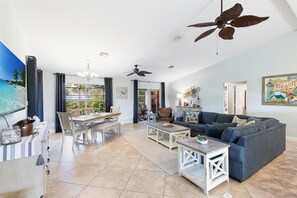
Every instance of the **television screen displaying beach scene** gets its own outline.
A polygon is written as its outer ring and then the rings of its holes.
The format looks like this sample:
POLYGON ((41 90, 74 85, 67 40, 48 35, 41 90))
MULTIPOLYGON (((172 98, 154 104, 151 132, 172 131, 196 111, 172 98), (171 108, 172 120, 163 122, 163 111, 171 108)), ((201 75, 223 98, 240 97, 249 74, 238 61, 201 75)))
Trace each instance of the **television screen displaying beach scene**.
POLYGON ((15 112, 24 109, 26 104, 26 90, 25 86, 26 78, 26 68, 24 63, 20 60, 0 41, 0 115, 3 115, 15 112))

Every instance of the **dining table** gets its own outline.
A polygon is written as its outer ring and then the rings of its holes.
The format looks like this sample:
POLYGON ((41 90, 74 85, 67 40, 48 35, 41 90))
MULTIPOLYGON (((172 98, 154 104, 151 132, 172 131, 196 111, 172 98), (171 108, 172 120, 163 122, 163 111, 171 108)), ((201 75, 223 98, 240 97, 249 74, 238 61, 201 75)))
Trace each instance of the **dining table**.
MULTIPOLYGON (((122 113, 116 112, 118 113, 104 112, 98 112, 94 113, 91 113, 87 115, 83 115, 74 117, 72 117, 72 122, 77 125, 79 125, 89 131, 92 127, 106 122, 110 120, 107 119, 117 116, 118 116, 122 113)), ((88 135, 83 135, 85 145, 86 144, 91 143, 91 141, 88 135)))
POLYGON ((83 115, 75 117, 72 118, 72 120, 75 124, 79 124, 83 125, 92 122, 102 120, 110 118, 117 116, 118 116, 122 113, 117 112, 119 113, 104 112, 100 112, 98 113, 92 113, 87 115, 83 115))

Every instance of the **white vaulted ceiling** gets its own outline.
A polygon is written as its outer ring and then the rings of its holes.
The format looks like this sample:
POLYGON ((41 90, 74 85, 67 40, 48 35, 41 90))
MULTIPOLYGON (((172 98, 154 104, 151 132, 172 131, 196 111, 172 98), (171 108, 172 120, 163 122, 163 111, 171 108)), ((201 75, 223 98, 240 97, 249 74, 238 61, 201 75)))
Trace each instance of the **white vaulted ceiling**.
MULTIPOLYGON (((296 29, 297 25, 297 19, 287 2, 283 0, 263 0, 259 1, 229 0, 224 0, 224 10, 230 8, 236 3, 241 3, 244 9, 242 15, 250 14, 260 16, 270 16, 268 20, 258 25, 236 30, 233 40, 229 41, 219 39, 217 44, 217 32, 195 43, 194 39, 200 34, 210 28, 190 28, 186 26, 195 23, 213 21, 220 13, 220 0, 214 0, 91 0, 72 1, 68 0, 52 1, 46 0, 34 1, 22 0, 18 1, 14 0, 6 1, 1 0, 1 9, 10 8, 15 17, 28 46, 27 53, 37 57, 39 67, 55 72, 61 72, 75 75, 79 71, 86 69, 86 60, 90 58, 91 70, 97 72, 102 77, 121 77, 129 79, 138 79, 169 82, 242 53, 247 50, 272 40, 296 29), (134 75, 125 77, 133 68, 135 64, 140 64, 140 70, 148 70, 154 73, 143 78, 134 75), (108 57, 98 56, 101 51, 109 53, 108 57), (177 66, 173 69, 167 69, 171 65, 177 66), (217 45, 219 50, 219 55, 216 55, 217 45)), ((1 28, 5 28, 7 24, 3 23, 1 28)))

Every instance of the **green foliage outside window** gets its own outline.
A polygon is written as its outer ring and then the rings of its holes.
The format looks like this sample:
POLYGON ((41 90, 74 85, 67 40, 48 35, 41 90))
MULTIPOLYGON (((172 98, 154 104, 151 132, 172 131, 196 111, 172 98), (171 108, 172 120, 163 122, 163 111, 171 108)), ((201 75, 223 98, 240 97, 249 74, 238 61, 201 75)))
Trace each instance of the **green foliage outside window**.
POLYGON ((105 103, 104 86, 102 85, 82 84, 74 84, 68 83, 66 86, 66 110, 69 111, 72 109, 76 109, 80 108, 81 109, 89 107, 94 108, 95 112, 100 112, 105 110, 105 103))

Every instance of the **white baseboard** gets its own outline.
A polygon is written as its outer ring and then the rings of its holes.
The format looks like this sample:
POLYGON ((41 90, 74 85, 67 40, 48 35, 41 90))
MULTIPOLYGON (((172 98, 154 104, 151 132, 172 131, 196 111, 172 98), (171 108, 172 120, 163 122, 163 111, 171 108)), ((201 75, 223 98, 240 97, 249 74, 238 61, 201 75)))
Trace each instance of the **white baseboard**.
POLYGON ((296 141, 297 143, 297 137, 287 136, 286 135, 286 139, 292 141, 296 141))

